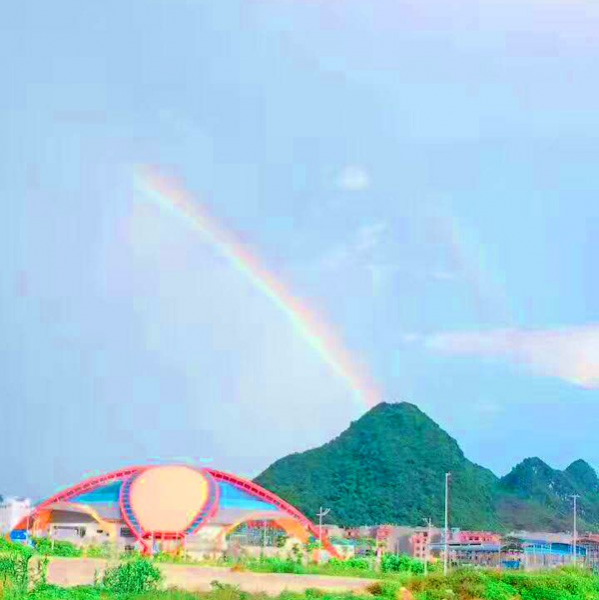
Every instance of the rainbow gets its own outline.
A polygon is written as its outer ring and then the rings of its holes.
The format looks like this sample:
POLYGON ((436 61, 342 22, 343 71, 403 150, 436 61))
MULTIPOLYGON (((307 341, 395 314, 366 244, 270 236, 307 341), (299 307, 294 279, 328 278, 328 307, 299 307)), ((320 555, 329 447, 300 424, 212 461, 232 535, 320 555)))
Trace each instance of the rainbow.
POLYGON ((308 343, 317 354, 338 376, 342 378, 357 397, 369 408, 381 401, 381 391, 363 365, 358 362, 329 324, 290 292, 284 284, 273 275, 256 255, 232 232, 226 228, 176 180, 163 176, 156 168, 142 167, 135 170, 135 186, 138 191, 203 235, 229 262, 233 267, 274 303, 276 307, 289 318, 294 328, 308 343))

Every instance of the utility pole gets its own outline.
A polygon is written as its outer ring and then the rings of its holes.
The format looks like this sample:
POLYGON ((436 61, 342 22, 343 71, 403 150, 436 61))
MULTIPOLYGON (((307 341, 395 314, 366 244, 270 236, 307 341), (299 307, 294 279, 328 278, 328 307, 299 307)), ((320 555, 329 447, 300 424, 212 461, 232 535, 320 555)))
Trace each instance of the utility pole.
POLYGON ((444 567, 443 571, 445 576, 447 576, 448 570, 448 562, 449 540, 449 484, 451 473, 447 472, 445 475, 445 506, 444 529, 444 567))
POLYGON ((573 527, 572 546, 573 562, 577 564, 577 500, 580 496, 576 494, 571 495, 573 502, 573 527))
POLYGON ((427 518, 429 519, 424 519, 427 525, 427 530, 425 548, 424 572, 424 576, 427 576, 428 572, 428 564, 430 560, 430 548, 432 532, 432 518, 427 518))
POLYGON ((319 522, 318 537, 319 541, 318 562, 320 565, 322 556, 322 536, 323 518, 329 513, 331 509, 325 509, 321 506, 317 515, 319 518, 319 522))

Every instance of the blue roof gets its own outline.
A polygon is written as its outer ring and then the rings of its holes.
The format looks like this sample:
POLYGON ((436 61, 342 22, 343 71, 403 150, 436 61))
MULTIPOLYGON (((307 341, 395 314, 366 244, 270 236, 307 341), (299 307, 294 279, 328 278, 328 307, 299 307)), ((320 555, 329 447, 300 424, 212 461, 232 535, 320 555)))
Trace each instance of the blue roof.
MULTIPOLYGON (((536 554, 547 555, 566 556, 572 554, 572 548, 571 544, 542 542, 537 544, 531 544, 524 547, 524 552, 527 554, 536 554)), ((576 552, 578 556, 586 556, 586 548, 577 545, 576 552)))
POLYGON ((218 485, 220 489, 220 500, 219 504, 222 509, 232 508, 256 511, 268 511, 279 510, 276 506, 266 502, 254 496, 232 484, 227 482, 219 481, 218 485))
POLYGON ((95 504, 118 503, 119 499, 120 491, 122 484, 120 480, 95 489, 89 492, 84 493, 72 499, 71 502, 86 504, 95 504))

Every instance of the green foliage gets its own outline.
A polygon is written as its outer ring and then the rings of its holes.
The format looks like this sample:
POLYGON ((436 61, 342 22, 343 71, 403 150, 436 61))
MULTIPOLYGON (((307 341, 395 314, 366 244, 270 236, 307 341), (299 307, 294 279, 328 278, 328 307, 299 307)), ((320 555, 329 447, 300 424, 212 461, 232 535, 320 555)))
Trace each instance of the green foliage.
POLYGON ((182 552, 174 553, 176 554, 170 553, 160 552, 155 554, 153 558, 154 562, 164 563, 185 564, 192 563, 196 562, 186 553, 182 552))
POLYGON ((330 520, 343 527, 387 523, 421 525, 424 517, 443 522, 444 472, 452 472, 452 524, 465 529, 527 529, 560 531, 568 528, 571 517, 570 493, 580 494, 580 527, 591 530, 599 528, 599 480, 594 470, 580 459, 563 471, 554 470, 537 458, 526 459, 501 480, 488 470, 473 463, 466 458, 455 440, 415 406, 407 403, 390 404, 381 403, 355 422, 336 439, 318 448, 284 457, 273 464, 255 480, 307 513, 315 515, 322 503, 331 508, 330 520))
POLYGON ((83 551, 83 555, 89 558, 109 558, 112 553, 110 545, 106 543, 101 545, 92 545, 86 546, 83 551))
POLYGON ((258 559, 250 559, 243 562, 244 565, 248 570, 258 572, 284 573, 303 574, 307 572, 300 562, 290 559, 283 559, 271 557, 261 557, 258 559))
POLYGON ((289 539, 288 535, 283 533, 279 535, 276 539, 276 543, 275 544, 277 548, 283 548, 286 544, 289 539))
POLYGON ((409 586, 419 600, 440 600, 445 598, 495 600, 599 600, 599 578, 581 569, 567 569, 536 573, 514 573, 463 569, 453 572, 446 578, 439 574, 432 575, 428 577, 415 577, 410 580, 409 586))
POLYGON ((34 587, 42 587, 47 585, 47 578, 49 561, 49 557, 39 557, 36 563, 35 568, 33 582, 34 587))
MULTIPOLYGON (((408 574, 403 578, 376 580, 368 588, 369 596, 312 589, 308 589, 302 593, 286 591, 279 595, 278 600, 356 600, 369 597, 385 600, 399 600, 402 596, 401 588, 406 587, 411 590, 417 600, 599 600, 599 577, 579 568, 571 568, 538 573, 504 572, 486 570, 464 569, 453 571, 447 578, 437 573, 427 576, 408 574)), ((263 594, 251 594, 242 590, 237 586, 214 581, 208 593, 195 593, 178 590, 157 590, 161 574, 150 561, 138 558, 126 562, 108 572, 102 585, 67 588, 62 588, 40 581, 27 592, 27 586, 0 590, 1 600, 273 600, 263 594)))
POLYGON ((369 524, 392 523, 420 525, 423 518, 430 517, 439 522, 443 519, 444 472, 452 471, 452 522, 464 528, 497 528, 500 524, 494 509, 497 478, 489 471, 467 460, 455 440, 415 406, 407 403, 391 404, 381 403, 358 420, 333 441, 319 448, 291 455, 276 462, 256 479, 258 483, 280 495, 307 514, 315 514, 321 505, 332 507, 330 519, 339 525, 354 526, 369 524))
POLYGON ((138 593, 156 590, 162 579, 162 572, 150 560, 143 558, 134 558, 123 562, 116 566, 107 569, 103 578, 103 587, 107 590, 118 593, 138 593))
POLYGON ((83 550, 79 547, 72 543, 67 541, 52 541, 51 539, 44 537, 40 537, 38 538, 33 538, 33 544, 36 552, 45 556, 70 557, 79 557, 83 555, 83 550))
POLYGON ((516 589, 510 585, 502 581, 491 580, 486 583, 484 591, 484 596, 485 600, 513 600, 517 594, 516 589))
POLYGON ((19 544, 15 544, 0 537, 0 588, 6 596, 7 593, 18 594, 27 589, 29 582, 29 562, 33 553, 30 548, 19 544))
POLYGON ((135 549, 133 550, 126 550, 120 553, 120 556, 121 560, 129 560, 135 558, 140 558, 143 556, 141 552, 139 550, 135 549))
POLYGON ((346 560, 342 561, 335 559, 331 559, 327 565, 328 568, 332 568, 342 570, 356 570, 365 571, 372 570, 372 562, 366 558, 354 557, 346 560))
POLYGON ((385 573, 398 572, 405 572, 409 573, 420 574, 424 572, 424 563, 407 555, 383 554, 381 562, 381 571, 385 573))
POLYGON ((252 596, 248 593, 243 591, 237 586, 217 581, 211 581, 211 591, 209 595, 211 600, 249 600, 252 596))
POLYGON ((393 600, 397 598, 400 587, 403 587, 401 581, 376 581, 368 586, 367 590, 371 595, 384 598, 389 598, 393 600))
POLYGON ((579 527, 587 529, 596 529, 599 525, 599 479, 592 467, 582 460, 577 460, 563 471, 552 468, 538 458, 527 458, 512 469, 510 473, 501 479, 499 486, 498 505, 500 517, 516 529, 526 528, 540 530, 564 530, 571 526, 571 516, 572 508, 570 495, 575 494, 580 495, 579 503, 580 513, 579 527))
POLYGON ((100 588, 89 586, 82 586, 70 588, 64 588, 54 585, 46 585, 37 586, 27 595, 26 600, 100 600, 102 597, 102 592, 100 588))

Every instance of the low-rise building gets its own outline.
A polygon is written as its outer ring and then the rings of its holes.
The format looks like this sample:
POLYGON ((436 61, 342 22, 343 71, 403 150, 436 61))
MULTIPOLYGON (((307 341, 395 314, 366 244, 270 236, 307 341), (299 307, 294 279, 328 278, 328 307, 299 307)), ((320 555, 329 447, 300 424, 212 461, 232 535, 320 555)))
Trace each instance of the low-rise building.
POLYGON ((437 528, 427 528, 425 529, 417 529, 410 537, 410 553, 413 557, 423 561, 431 557, 430 545, 437 543, 440 543, 442 536, 442 530, 437 528))
POLYGON ((17 498, 11 497, 9 498, 4 498, 0 503, 0 533, 7 533, 11 531, 16 524, 30 513, 32 509, 32 505, 31 500, 24 498, 17 498))
POLYGON ((501 535, 497 533, 482 531, 470 531, 454 530, 452 538, 452 541, 462 544, 489 544, 496 545, 501 543, 501 535))

